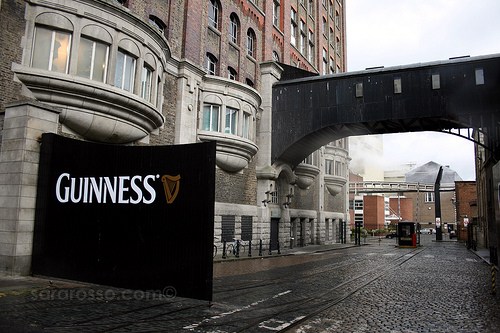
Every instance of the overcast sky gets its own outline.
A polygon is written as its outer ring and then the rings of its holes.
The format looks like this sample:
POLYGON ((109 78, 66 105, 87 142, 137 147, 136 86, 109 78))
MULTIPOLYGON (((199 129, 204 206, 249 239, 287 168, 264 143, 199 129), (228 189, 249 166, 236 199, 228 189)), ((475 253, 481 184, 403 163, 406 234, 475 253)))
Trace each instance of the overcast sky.
MULTIPOLYGON (((363 70, 368 67, 383 66, 387 67, 442 60, 446 60, 452 57, 468 55, 475 56, 500 53, 500 0, 346 0, 347 19, 347 63, 348 71, 363 70)), ((458 173, 463 180, 475 180, 473 143, 452 135, 432 132, 395 134, 384 135, 384 157, 386 164, 392 166, 416 161, 417 166, 433 161, 443 165, 447 165, 458 173)))

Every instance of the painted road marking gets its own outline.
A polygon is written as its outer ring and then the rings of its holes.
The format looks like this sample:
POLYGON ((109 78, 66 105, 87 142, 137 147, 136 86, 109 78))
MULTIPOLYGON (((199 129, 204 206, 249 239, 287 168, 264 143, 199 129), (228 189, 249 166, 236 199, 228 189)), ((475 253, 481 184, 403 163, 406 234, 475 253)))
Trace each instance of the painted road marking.
POLYGON ((249 309, 267 301, 280 297, 292 292, 291 290, 286 290, 286 291, 276 294, 271 297, 265 298, 257 301, 245 306, 231 310, 231 311, 221 313, 208 318, 206 318, 201 321, 200 322, 185 326, 182 328, 189 330, 193 330, 203 324, 218 319, 249 309))

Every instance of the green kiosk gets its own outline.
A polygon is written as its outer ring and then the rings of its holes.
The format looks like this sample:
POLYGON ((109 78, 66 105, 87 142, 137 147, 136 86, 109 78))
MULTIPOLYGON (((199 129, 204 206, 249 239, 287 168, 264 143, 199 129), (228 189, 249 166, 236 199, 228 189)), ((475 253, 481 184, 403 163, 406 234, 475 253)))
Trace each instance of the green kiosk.
POLYGON ((417 247, 417 236, 416 223, 414 222, 399 222, 397 227, 398 235, 398 243, 399 247, 413 247, 413 248, 417 247))

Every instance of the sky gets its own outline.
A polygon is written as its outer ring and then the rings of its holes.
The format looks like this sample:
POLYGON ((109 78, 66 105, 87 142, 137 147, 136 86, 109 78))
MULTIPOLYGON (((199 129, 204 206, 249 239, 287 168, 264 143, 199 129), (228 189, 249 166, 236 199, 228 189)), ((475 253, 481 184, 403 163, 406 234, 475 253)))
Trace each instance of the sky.
MULTIPOLYGON (((500 53, 500 0, 346 0, 346 35, 347 71, 356 71, 371 67, 383 66, 387 67, 444 60, 459 56, 476 56, 500 53)), ((422 132, 418 133, 388 134, 383 136, 385 170, 393 170, 396 165, 414 163, 418 166, 431 161, 448 166, 459 174, 463 180, 475 180, 473 142, 452 135, 433 132, 422 132)))

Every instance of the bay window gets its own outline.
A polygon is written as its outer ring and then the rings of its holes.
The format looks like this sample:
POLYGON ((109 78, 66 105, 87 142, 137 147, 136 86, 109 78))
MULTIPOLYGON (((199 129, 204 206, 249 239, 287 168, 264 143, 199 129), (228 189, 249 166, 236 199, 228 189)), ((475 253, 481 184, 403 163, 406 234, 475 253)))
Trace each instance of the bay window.
POLYGON ((71 33, 52 29, 40 26, 36 27, 33 49, 32 60, 32 67, 56 72, 63 73, 68 73, 71 38, 71 33))
POLYGON ((150 102, 151 102, 152 93, 153 71, 152 69, 145 65, 143 68, 141 78, 141 97, 150 102))
POLYGON ((88 38, 82 37, 80 41, 78 55, 77 75, 82 77, 101 82, 105 82, 106 80, 109 52, 109 46, 103 43, 97 42, 88 38))
POLYGON ((233 134, 236 135, 237 133, 237 122, 238 110, 233 108, 227 107, 226 106, 225 119, 225 133, 229 134, 233 134))
POLYGON ((216 131, 218 132, 220 128, 220 106, 218 105, 209 104, 204 106, 203 113, 203 120, 202 129, 208 131, 216 131))
POLYGON ((116 62, 115 81, 115 86, 126 91, 133 92, 135 71, 136 59, 129 54, 119 50, 117 56, 116 62))

